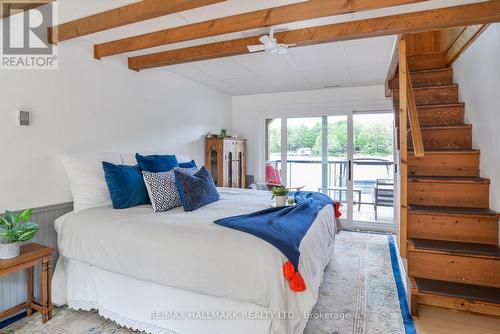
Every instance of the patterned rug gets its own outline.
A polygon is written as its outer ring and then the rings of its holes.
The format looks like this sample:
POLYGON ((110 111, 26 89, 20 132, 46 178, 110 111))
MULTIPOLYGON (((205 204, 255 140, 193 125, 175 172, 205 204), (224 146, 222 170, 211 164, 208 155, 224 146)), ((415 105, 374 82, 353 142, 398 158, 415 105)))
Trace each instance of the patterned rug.
MULTIPOLYGON (((407 303, 398 273, 393 241, 391 236, 348 232, 342 232, 338 237, 332 262, 326 268, 325 279, 320 289, 320 297, 312 313, 304 334, 368 334, 383 333, 388 334, 415 333, 413 322, 407 311, 407 303)), ((0 331, 3 334, 129 334, 133 332, 99 316, 96 312, 76 311, 65 308, 55 309, 53 320, 42 326, 39 314, 18 321, 0 331)))

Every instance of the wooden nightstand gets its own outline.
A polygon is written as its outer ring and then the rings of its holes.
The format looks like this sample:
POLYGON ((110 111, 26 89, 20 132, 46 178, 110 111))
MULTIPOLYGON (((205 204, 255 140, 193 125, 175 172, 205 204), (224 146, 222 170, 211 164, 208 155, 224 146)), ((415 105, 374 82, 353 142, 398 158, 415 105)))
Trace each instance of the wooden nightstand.
POLYGON ((52 318, 51 285, 51 278, 52 274, 51 269, 52 255, 55 249, 34 243, 30 243, 22 246, 20 255, 15 258, 7 260, 0 260, 0 276, 3 276, 14 273, 20 270, 26 269, 27 277, 27 301, 2 312, 0 312, 0 320, 4 319, 26 309, 28 316, 31 316, 34 310, 40 311, 43 324, 52 318), (41 300, 35 300, 33 293, 34 273, 34 267, 37 263, 41 263, 42 273, 42 295, 41 300))

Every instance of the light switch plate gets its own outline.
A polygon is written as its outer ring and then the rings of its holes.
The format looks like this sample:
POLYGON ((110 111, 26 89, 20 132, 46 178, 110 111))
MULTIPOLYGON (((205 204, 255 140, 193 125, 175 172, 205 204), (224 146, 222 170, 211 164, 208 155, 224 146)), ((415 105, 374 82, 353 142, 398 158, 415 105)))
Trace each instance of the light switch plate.
POLYGON ((30 124, 30 112, 26 111, 19 111, 18 115, 18 119, 19 123, 17 123, 21 126, 29 126, 30 124))

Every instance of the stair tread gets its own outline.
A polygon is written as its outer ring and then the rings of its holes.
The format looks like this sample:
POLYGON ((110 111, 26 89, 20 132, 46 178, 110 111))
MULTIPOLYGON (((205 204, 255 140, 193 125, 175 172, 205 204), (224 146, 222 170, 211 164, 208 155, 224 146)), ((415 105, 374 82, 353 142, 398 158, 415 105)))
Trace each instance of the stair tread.
POLYGON ((449 129, 468 128, 472 128, 472 124, 462 124, 460 125, 455 125, 437 126, 421 126, 422 131, 423 130, 428 129, 449 129))
POLYGON ((408 181, 411 182, 428 181, 433 182, 431 181, 440 182, 445 182, 468 183, 490 183, 490 179, 480 177, 464 176, 408 176, 408 181))
POLYGON ((461 107, 465 106, 465 103, 463 102, 457 102, 453 103, 445 103, 437 104, 419 105, 418 104, 417 109, 428 109, 444 107, 461 107))
MULTIPOLYGON (((472 149, 468 150, 464 149, 447 149, 445 150, 425 150, 425 154, 480 154, 480 150, 478 149, 472 149)), ((408 155, 414 155, 414 151, 410 151, 409 153, 408 151, 408 155)))
POLYGON ((410 239, 410 249, 418 251, 428 251, 458 255, 491 257, 500 259, 500 247, 493 245, 451 241, 446 241, 414 238, 416 239, 410 239))
POLYGON ((412 74, 427 73, 436 72, 447 71, 452 70, 452 67, 443 67, 439 68, 429 69, 413 70, 409 72, 412 74))
POLYGON ((416 277, 414 279, 418 292, 421 293, 431 294, 453 298, 459 298, 471 301, 479 301, 488 302, 496 304, 500 304, 500 288, 489 287, 483 286, 459 283, 455 283, 430 279, 416 277))
MULTIPOLYGON (((447 84, 443 85, 433 85, 425 86, 413 87, 413 90, 425 90, 434 89, 453 88, 458 88, 458 84, 447 84)), ((399 88, 395 88, 394 91, 399 91, 399 88)))
POLYGON ((413 87, 413 90, 424 90, 435 89, 452 88, 458 88, 458 84, 448 84, 444 85, 435 85, 425 86, 413 87))
POLYGON ((425 213, 443 213, 455 215, 465 215, 486 216, 497 216, 497 212, 490 209, 472 208, 443 207, 434 206, 416 205, 410 205, 409 208, 410 212, 425 213))

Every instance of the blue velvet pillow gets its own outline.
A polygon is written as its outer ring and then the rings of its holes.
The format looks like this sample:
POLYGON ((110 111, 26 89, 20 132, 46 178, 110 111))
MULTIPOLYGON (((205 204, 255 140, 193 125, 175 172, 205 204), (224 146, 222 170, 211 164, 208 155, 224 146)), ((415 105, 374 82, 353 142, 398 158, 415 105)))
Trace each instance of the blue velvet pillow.
POLYGON ((166 172, 174 168, 179 166, 178 162, 175 155, 155 155, 143 156, 137 153, 136 154, 136 159, 138 163, 140 169, 144 171, 156 173, 161 172, 166 172))
POLYGON ((180 198, 185 211, 193 211, 213 202, 219 200, 219 195, 212 177, 209 171, 203 166, 198 172, 192 175, 185 173, 177 169, 174 170, 175 174, 177 188, 179 192, 180 198))
POLYGON ((182 168, 197 168, 196 162, 193 160, 189 161, 191 162, 185 162, 179 163, 179 167, 182 168))
POLYGON ((138 166, 133 166, 117 165, 103 161, 102 164, 104 171, 106 180, 114 209, 123 209, 135 206, 149 203, 149 198, 142 174, 138 166))

